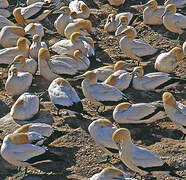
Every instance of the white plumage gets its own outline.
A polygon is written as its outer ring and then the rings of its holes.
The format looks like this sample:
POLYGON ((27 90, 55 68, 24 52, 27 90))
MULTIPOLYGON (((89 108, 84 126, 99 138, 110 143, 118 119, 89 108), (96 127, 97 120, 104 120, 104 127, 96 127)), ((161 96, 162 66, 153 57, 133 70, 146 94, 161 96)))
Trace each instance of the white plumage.
POLYGON ((120 6, 124 4, 125 2, 125 0, 108 0, 109 4, 115 6, 120 6))
POLYGON ((42 25, 43 24, 35 23, 31 23, 27 25, 24 29, 26 34, 32 35, 30 36, 32 37, 37 34, 42 38, 44 35, 44 29, 42 25))
POLYGON ((163 103, 162 105, 160 102, 156 102, 152 103, 140 103, 134 104, 126 103, 122 103, 116 106, 113 112, 113 119, 117 122, 121 124, 134 124, 147 123, 151 123, 157 120, 165 118, 167 116, 163 107, 163 103))
POLYGON ((89 125, 88 129, 91 136, 94 140, 97 145, 102 148, 102 150, 108 154, 116 153, 118 152, 118 148, 117 147, 112 139, 113 132, 114 133, 117 129, 117 127, 112 124, 109 120, 105 119, 99 119, 94 121, 89 125))
POLYGON ((167 6, 169 4, 175 4, 176 8, 182 8, 186 7, 186 0, 167 0, 164 2, 164 6, 167 6))
POLYGON ((0 15, 3 16, 7 18, 11 16, 11 14, 9 10, 5 9, 0 9, 0 15))
POLYGON ((0 16, 0 31, 3 27, 8 26, 16 26, 16 25, 5 17, 1 15, 0 16))
POLYGON ((9 3, 8 0, 0 0, 0 8, 4 8, 2 9, 7 8, 9 7, 9 3))
POLYGON ((38 113, 39 109, 39 99, 36 95, 28 93, 25 93, 21 95, 14 104, 11 109, 10 114, 14 119, 19 120, 26 121, 24 120, 29 120, 35 116, 38 113))
POLYGON ((183 44, 183 50, 185 56, 186 54, 186 40, 183 44))

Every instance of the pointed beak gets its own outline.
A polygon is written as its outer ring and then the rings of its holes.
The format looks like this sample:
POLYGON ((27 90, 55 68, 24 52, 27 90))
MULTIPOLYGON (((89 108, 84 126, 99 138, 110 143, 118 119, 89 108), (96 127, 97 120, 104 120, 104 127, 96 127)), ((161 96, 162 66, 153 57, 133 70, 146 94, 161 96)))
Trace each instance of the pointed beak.
POLYGON ((84 79, 85 77, 84 73, 83 75, 76 76, 73 78, 77 80, 80 79, 84 79))

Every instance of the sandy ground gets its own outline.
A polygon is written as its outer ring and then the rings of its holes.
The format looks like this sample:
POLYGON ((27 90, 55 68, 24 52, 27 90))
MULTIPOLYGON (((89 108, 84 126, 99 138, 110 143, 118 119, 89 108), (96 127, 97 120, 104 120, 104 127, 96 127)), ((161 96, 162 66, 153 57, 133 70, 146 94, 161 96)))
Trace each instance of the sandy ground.
MULTIPOLYGON (((92 121, 104 116, 112 121, 112 111, 113 107, 107 107, 106 111, 101 115, 96 112, 91 112, 97 108, 97 104, 91 104, 85 99, 84 107, 92 116, 83 116, 82 120, 70 115, 65 115, 61 117, 54 116, 56 109, 50 102, 47 90, 49 84, 43 79, 36 74, 30 92, 37 94, 41 100, 41 110, 46 111, 50 113, 54 121, 53 126, 58 129, 48 140, 47 145, 53 150, 61 153, 63 157, 63 161, 58 162, 38 164, 34 167, 28 169, 28 174, 24 179, 45 180, 86 179, 90 177, 104 168, 110 166, 119 167, 131 175, 135 174, 121 164, 118 158, 111 158, 110 163, 98 163, 106 157, 100 148, 94 142, 91 138, 88 132, 88 126, 92 121)), ((153 47, 158 48, 164 53, 176 46, 181 47, 183 41, 173 40, 173 35, 166 30, 163 26, 149 26, 142 24, 142 14, 129 7, 130 5, 134 5, 137 1, 133 0, 127 0, 123 7, 117 8, 110 6, 106 0, 84 0, 91 9, 91 14, 90 19, 93 24, 93 30, 90 35, 94 40, 97 59, 98 57, 105 63, 114 63, 119 60, 124 60, 131 61, 120 50, 118 46, 118 42, 114 35, 105 33, 103 29, 108 14, 112 12, 122 12, 129 11, 134 13, 138 16, 135 22, 135 26, 138 32, 138 37, 150 43, 153 47)), ((179 167, 180 171, 177 173, 181 176, 186 176, 186 171, 184 171, 186 166, 186 144, 185 140, 181 140, 182 134, 170 120, 167 118, 148 125, 126 125, 121 127, 127 127, 131 132, 135 144, 148 149, 156 153, 169 164, 173 166, 179 167)), ((127 89, 126 94, 131 97, 133 103, 144 102, 150 102, 160 100, 163 93, 137 91, 132 89, 127 89)), ((0 80, 0 118, 4 117, 9 111, 15 100, 8 96, 4 88, 5 79, 0 80)), ((0 158, 0 179, 23 179, 23 176, 17 171, 16 167, 11 166, 0 158)), ((9 123, 9 117, 6 130, 1 123, 0 130, 0 145, 4 136, 9 133, 18 126, 15 122, 9 123)), ((186 103, 186 94, 182 86, 175 90, 169 90, 174 94, 175 98, 181 102, 186 103)), ((46 33, 44 40, 50 45, 63 37, 46 33)), ((81 81, 76 81, 72 79, 70 81, 77 91, 79 96, 83 99, 84 97, 81 90, 81 81)), ((145 69, 145 73, 154 71, 153 65, 155 59, 151 59, 145 69)), ((185 61, 176 69, 175 74, 182 75, 185 71, 185 61)), ((52 13, 48 19, 53 23, 58 15, 52 13)), ((159 175, 156 179, 174 179, 169 176, 159 175)), ((137 3, 146 3, 148 0, 141 0, 137 3)), ((50 30, 55 31, 54 28, 47 26, 50 30)), ((15 4, 11 4, 11 11, 15 4)), ((68 1, 62 1, 67 5, 68 1)), ((162 4, 161 0, 157 1, 162 4)))

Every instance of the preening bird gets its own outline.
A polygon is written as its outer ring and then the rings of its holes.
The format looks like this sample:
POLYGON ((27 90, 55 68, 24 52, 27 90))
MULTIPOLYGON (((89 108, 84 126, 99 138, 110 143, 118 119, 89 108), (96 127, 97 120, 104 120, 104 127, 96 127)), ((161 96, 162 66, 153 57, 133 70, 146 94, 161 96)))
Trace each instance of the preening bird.
POLYGON ((55 154, 55 153, 50 151, 45 147, 37 145, 34 145, 39 141, 40 141, 44 139, 44 137, 38 133, 34 132, 29 132, 25 133, 22 133, 10 134, 4 137, 3 143, 1 147, 1 155, 6 161, 15 166, 19 167, 23 166, 24 167, 29 167, 37 163, 47 161, 58 161, 60 160, 60 156, 55 154))
POLYGON ((175 168, 170 166, 160 158, 156 154, 151 151, 144 148, 139 147, 132 143, 130 131, 128 129, 124 128, 120 128, 113 133, 113 139, 119 149, 119 156, 122 162, 129 168, 134 171, 139 173, 143 176, 149 173, 158 172, 168 172, 170 176, 181 177, 174 172, 179 170, 175 168))
POLYGON ((69 113, 76 114, 77 116, 82 113, 83 114, 87 114, 86 111, 83 110, 83 106, 81 100, 75 90, 70 84, 68 81, 62 78, 58 78, 54 80, 53 80, 48 89, 48 91, 50 98, 52 102, 57 108, 58 110, 57 115, 59 115, 59 113, 60 109, 64 109, 68 111, 69 113))
POLYGON ((90 14, 90 11, 88 7, 84 2, 80 0, 81 1, 77 0, 72 0, 74 1, 71 1, 69 5, 69 9, 71 10, 71 14, 72 18, 81 18, 85 19, 89 18, 90 14))
POLYGON ((186 105, 183 104, 177 101, 176 100, 172 94, 168 92, 165 92, 162 97, 164 103, 164 107, 167 114, 171 121, 173 121, 184 134, 186 134, 186 105))
POLYGON ((182 48, 176 47, 169 51, 170 52, 160 54, 157 58, 154 65, 155 69, 156 69, 161 72, 170 73, 172 73, 178 65, 178 63, 184 60, 184 56, 182 48))
POLYGON ((143 103, 131 104, 127 102, 123 102, 123 103, 117 105, 114 110, 113 113, 113 119, 120 124, 134 124, 147 123, 151 123, 156 121, 157 120, 167 117, 162 102, 143 103))
POLYGON ((103 151, 109 155, 112 155, 112 153, 118 153, 118 148, 115 144, 112 138, 113 133, 117 130, 117 127, 110 122, 109 120, 105 119, 99 119, 94 121, 89 125, 88 130, 91 136, 95 142, 103 151))
POLYGON ((44 29, 42 25, 43 24, 35 23, 29 23, 24 29, 26 34, 29 34, 33 39, 33 36, 37 34, 38 35, 42 38, 44 35, 44 29))
POLYGON ((144 75, 144 72, 143 67, 136 67, 135 69, 134 67, 133 73, 137 76, 134 76, 132 84, 134 89, 138 90, 155 91, 159 92, 169 88, 173 88, 179 85, 180 84, 185 84, 185 80, 183 78, 183 80, 176 77, 174 77, 167 73, 162 72, 158 72, 150 73, 144 75))
POLYGON ((14 104, 11 109, 10 114, 13 118, 13 119, 18 120, 24 121, 27 120, 31 120, 39 111, 39 100, 38 96, 29 93, 25 93, 21 95, 14 104))
POLYGON ((17 72, 17 71, 16 67, 11 67, 13 68, 10 68, 8 73, 8 77, 5 84, 5 89, 9 95, 16 96, 16 95, 20 95, 25 92, 27 92, 29 88, 31 85, 33 77, 31 73, 27 72, 17 72))

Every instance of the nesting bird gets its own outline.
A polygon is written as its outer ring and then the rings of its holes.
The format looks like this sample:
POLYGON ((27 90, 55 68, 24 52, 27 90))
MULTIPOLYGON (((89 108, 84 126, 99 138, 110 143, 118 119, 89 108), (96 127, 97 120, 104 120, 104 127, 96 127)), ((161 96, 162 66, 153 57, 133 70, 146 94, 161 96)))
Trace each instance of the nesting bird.
POLYGON ((168 92, 165 92, 162 97, 164 103, 164 107, 167 114, 171 121, 173 121, 184 134, 186 134, 186 105, 184 105, 181 103, 177 101, 176 100, 172 94, 168 92))
POLYGON ((177 8, 185 8, 186 6, 186 1, 184 0, 167 0, 164 2, 164 6, 166 6, 170 4, 174 4, 176 7, 177 8))
POLYGON ((122 16, 126 16, 128 18, 128 22, 129 24, 132 18, 133 18, 133 14, 129 12, 123 12, 125 13, 120 13, 116 15, 114 14, 110 14, 108 15, 106 23, 104 27, 104 30, 109 33, 114 32, 115 32, 119 24, 119 18, 122 16))
POLYGON ((52 9, 56 6, 52 5, 52 4, 51 0, 44 2, 37 2, 28 6, 24 7, 19 7, 14 9, 13 14, 18 24, 23 25, 25 25, 32 22, 39 22, 46 18, 52 11, 52 9))
POLYGON ((108 0, 109 4, 115 6, 120 6, 124 4, 125 2, 125 0, 108 0))
POLYGON ((161 72, 170 73, 172 73, 178 65, 179 62, 183 61, 184 57, 183 51, 182 48, 176 47, 169 51, 170 52, 160 54, 157 58, 154 65, 155 69, 156 69, 161 72))
POLYGON ((15 57, 11 64, 9 64, 9 66, 10 68, 15 67, 16 67, 17 71, 20 72, 28 72, 32 74, 35 74, 37 70, 37 63, 34 59, 30 58, 25 58, 24 56, 20 55, 19 55, 15 57))
POLYGON ((154 153, 151 151, 144 148, 139 147, 132 143, 130 131, 128 129, 124 128, 120 128, 113 133, 113 139, 119 149, 119 155, 122 162, 129 168, 134 171, 139 173, 143 176, 149 173, 158 172, 168 172, 170 176, 181 177, 174 172, 178 170, 174 167, 171 167, 154 153))
POLYGON ((78 32, 85 36, 85 35, 89 35, 88 32, 90 32, 92 28, 92 24, 91 21, 87 20, 80 20, 76 22, 72 22, 67 25, 64 32, 65 37, 69 39, 73 32, 78 32))
POLYGON ((0 31, 3 27, 8 26, 16 26, 13 22, 9 20, 5 17, 1 15, 0 16, 0 31))
POLYGON ((14 96, 20 95, 25 92, 27 92, 29 88, 31 85, 33 77, 31 73, 27 72, 17 72, 17 71, 16 67, 11 67, 13 68, 10 68, 8 73, 8 77, 5 84, 5 88, 8 94, 14 96))
POLYGON ((14 119, 23 121, 32 119, 38 112, 39 110, 39 100, 38 96, 29 93, 25 93, 21 95, 14 104, 11 109, 10 114, 13 118, 14 119))
POLYGON ((107 84, 97 82, 97 78, 96 73, 92 71, 88 71, 82 75, 74 77, 77 79, 84 79, 81 84, 83 93, 86 98, 93 102, 99 102, 105 105, 114 105, 126 100, 127 102, 128 100, 128 98, 118 89, 114 87, 107 84))
POLYGON ((165 10, 163 16, 162 14, 163 22, 163 23, 166 28, 167 29, 172 32, 175 33, 179 34, 179 35, 185 32, 186 28, 186 16, 183 15, 175 12, 178 10, 176 10, 176 6, 174 4, 170 4, 165 7, 165 10))
POLYGON ((48 89, 48 92, 51 100, 53 104, 57 107, 58 111, 57 115, 58 114, 59 116, 59 111, 60 109, 64 109, 68 111, 70 113, 78 115, 81 113, 85 114, 87 113, 83 110, 83 106, 81 100, 77 94, 75 90, 70 84, 68 81, 62 78, 58 78, 54 80, 53 80, 48 89))
POLYGON ((19 167, 24 166, 22 167, 27 167, 31 166, 35 163, 42 162, 47 160, 54 161, 60 160, 60 156, 55 154, 47 149, 48 148, 37 145, 34 145, 39 141, 40 141, 44 139, 44 137, 38 133, 34 132, 29 132, 25 133, 22 133, 10 134, 4 137, 3 143, 1 147, 1 155, 6 161, 15 166, 19 167))
POLYGON ((35 23, 31 23, 27 25, 24 29, 26 34, 29 34, 33 39, 33 36, 37 34, 38 35, 42 38, 44 35, 44 29, 42 25, 43 24, 35 23))
POLYGON ((131 58, 139 59, 140 58, 144 59, 152 57, 157 53, 158 49, 153 48, 151 45, 144 41, 139 39, 135 39, 135 38, 137 35, 135 31, 132 28, 128 27, 120 34, 124 34, 125 36, 120 39, 119 44, 120 48, 125 54, 127 56, 131 58))
POLYGON ((0 8, 8 8, 9 7, 9 3, 8 0, 0 0, 0 8))
POLYGON ((5 9, 9 7, 9 2, 6 0, 1 0, 0 3, 0 15, 6 17, 7 18, 11 16, 11 14, 8 9, 5 9))
POLYGON ((136 76, 133 79, 133 83, 132 81, 133 88, 137 89, 135 90, 139 90, 154 91, 159 92, 169 88, 173 88, 179 85, 180 84, 185 84, 185 80, 184 80, 174 77, 167 73, 162 72, 158 72, 150 73, 144 75, 144 72, 143 67, 138 67, 134 68, 133 72, 136 76))
POLYGON ((113 143, 112 137, 113 133, 117 130, 117 127, 110 122, 109 120, 105 119, 99 119, 94 121, 89 125, 88 130, 91 136, 94 140, 96 144, 100 147, 101 147, 102 150, 109 155, 112 155, 112 153, 118 153, 118 149, 114 142, 113 143))
POLYGON ((131 104, 127 102, 123 102, 123 103, 117 105, 114 110, 113 113, 113 119, 120 124, 134 124, 147 123, 151 123, 156 121, 157 120, 167 117, 162 103, 160 102, 147 103, 143 103, 131 104))
POLYGON ((90 11, 88 7, 84 2, 80 0, 81 1, 77 0, 72 0, 74 1, 71 1, 69 5, 69 9, 71 10, 71 14, 72 18, 81 18, 85 19, 89 18, 90 14, 90 11))
MULTIPOLYGON (((17 42, 17 40, 20 38, 24 38, 22 37, 26 36, 26 34, 24 28, 17 26, 7 26, 3 27, 0 33, 0 43, 3 47, 8 48, 6 47, 11 47, 16 46, 17 42)), ((28 41, 27 39, 27 43, 30 45, 29 39, 28 41)))
POLYGON ((33 41, 30 47, 30 57, 36 60, 38 59, 38 54, 40 49, 42 48, 46 48, 47 50, 47 46, 45 42, 41 42, 41 36, 40 36, 37 34, 33 36, 33 41))

